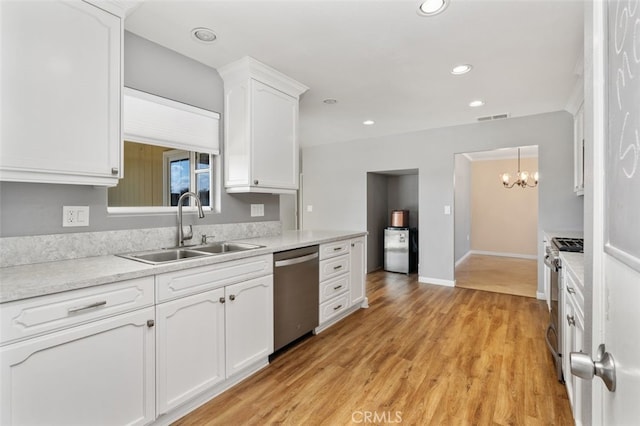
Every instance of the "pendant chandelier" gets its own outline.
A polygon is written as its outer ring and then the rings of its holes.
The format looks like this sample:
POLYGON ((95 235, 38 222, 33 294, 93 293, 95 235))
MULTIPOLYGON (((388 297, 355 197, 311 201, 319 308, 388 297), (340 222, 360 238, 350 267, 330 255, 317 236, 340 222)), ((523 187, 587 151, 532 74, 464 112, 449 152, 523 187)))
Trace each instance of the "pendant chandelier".
POLYGON ((518 165, 516 177, 515 181, 511 182, 511 175, 506 172, 500 175, 504 187, 510 189, 517 185, 522 188, 531 187, 537 187, 539 175, 537 171, 531 176, 529 172, 525 171, 521 171, 520 166, 520 148, 518 148, 518 165), (530 182, 532 179, 533 183, 530 182))

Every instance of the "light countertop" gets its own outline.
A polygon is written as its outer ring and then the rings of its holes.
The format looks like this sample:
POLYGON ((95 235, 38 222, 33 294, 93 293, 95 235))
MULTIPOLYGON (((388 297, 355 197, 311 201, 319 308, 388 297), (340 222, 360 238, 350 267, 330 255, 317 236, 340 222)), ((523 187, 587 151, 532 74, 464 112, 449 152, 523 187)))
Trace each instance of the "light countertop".
POLYGON ((560 258, 562 263, 562 267, 570 269, 575 277, 579 280, 580 284, 584 287, 584 253, 566 252, 560 252, 560 258))
POLYGON ((264 248, 218 255, 200 257, 179 262, 151 265, 113 255, 90 257, 59 261, 0 268, 0 303, 4 303, 24 299, 110 283, 152 275, 260 255, 312 245, 332 242, 366 235, 366 232, 348 231, 285 231, 280 235, 274 236, 235 240, 264 246, 264 248))

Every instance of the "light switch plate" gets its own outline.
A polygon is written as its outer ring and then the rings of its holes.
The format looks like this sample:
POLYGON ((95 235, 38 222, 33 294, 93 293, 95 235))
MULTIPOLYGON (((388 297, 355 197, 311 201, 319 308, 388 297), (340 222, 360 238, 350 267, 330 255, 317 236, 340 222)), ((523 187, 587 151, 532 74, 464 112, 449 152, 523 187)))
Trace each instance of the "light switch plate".
POLYGON ((264 216, 264 204, 251 204, 251 217, 257 217, 264 216))
POLYGON ((62 225, 64 227, 89 227, 89 220, 90 210, 89 206, 63 206, 62 225))

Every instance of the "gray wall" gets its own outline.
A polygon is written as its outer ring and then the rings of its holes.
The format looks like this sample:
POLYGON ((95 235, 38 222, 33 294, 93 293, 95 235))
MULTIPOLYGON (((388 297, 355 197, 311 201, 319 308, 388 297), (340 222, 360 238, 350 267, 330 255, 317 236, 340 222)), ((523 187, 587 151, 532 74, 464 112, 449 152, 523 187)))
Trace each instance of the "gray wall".
POLYGON ((387 176, 375 173, 367 173, 367 185, 366 189, 367 197, 367 220, 366 225, 368 234, 367 237, 367 273, 384 267, 384 263, 383 255, 384 229, 389 224, 388 207, 388 193, 387 176))
POLYGON ((387 182, 388 188, 388 215, 389 221, 393 210, 409 210, 409 226, 413 228, 418 228, 419 210, 418 204, 419 202, 419 178, 418 174, 407 174, 409 175, 388 176, 387 182))
POLYGON ((471 217, 471 207, 470 203, 471 197, 471 161, 461 154, 454 155, 454 169, 455 173, 454 180, 455 195, 454 202, 454 261, 457 262, 470 251, 471 217))
MULTIPOLYGON (((107 189, 87 186, 1 182, 0 187, 0 237, 49 234, 69 232, 80 232, 172 226, 176 223, 175 214, 133 215, 116 215, 107 213, 107 189), (81 228, 62 228, 62 205, 90 205, 90 226, 81 228)), ((209 110, 223 113, 223 83, 216 70, 126 31, 124 43, 124 85, 209 110)), ((226 194, 222 188, 220 214, 209 213, 199 224, 231 223, 279 220, 279 196, 267 194, 226 194), (251 203, 265 204, 265 217, 255 218, 249 216, 251 203)), ((191 215, 185 215, 185 224, 192 221, 191 215)))
MULTIPOLYGON (((305 229, 318 229, 367 230, 367 171, 419 169, 420 277, 425 280, 454 282, 454 216, 442 213, 445 205, 454 206, 454 154, 498 148, 531 145, 539 145, 539 255, 542 259, 542 229, 583 230, 583 200, 573 194, 573 119, 569 113, 562 111, 519 118, 449 127, 355 141, 349 143, 321 145, 306 148, 302 150, 305 179, 304 194, 305 205, 313 205, 313 212, 303 211, 305 229)), ((542 277, 542 263, 539 267, 539 291, 543 292, 542 277)))

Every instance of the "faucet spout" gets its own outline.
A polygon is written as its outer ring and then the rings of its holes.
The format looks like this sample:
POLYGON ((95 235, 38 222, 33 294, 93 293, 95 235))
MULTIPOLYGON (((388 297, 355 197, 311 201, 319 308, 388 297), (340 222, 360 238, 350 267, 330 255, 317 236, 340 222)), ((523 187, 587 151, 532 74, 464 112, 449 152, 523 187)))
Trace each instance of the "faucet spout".
POLYGON ((189 191, 182 194, 178 200, 177 207, 178 210, 177 215, 178 222, 177 239, 177 246, 181 248, 184 244, 184 240, 192 238, 192 234, 188 236, 184 236, 183 229, 182 212, 184 200, 190 197, 193 198, 198 209, 198 214, 199 218, 204 218, 204 213, 201 202, 197 195, 193 192, 189 191))

